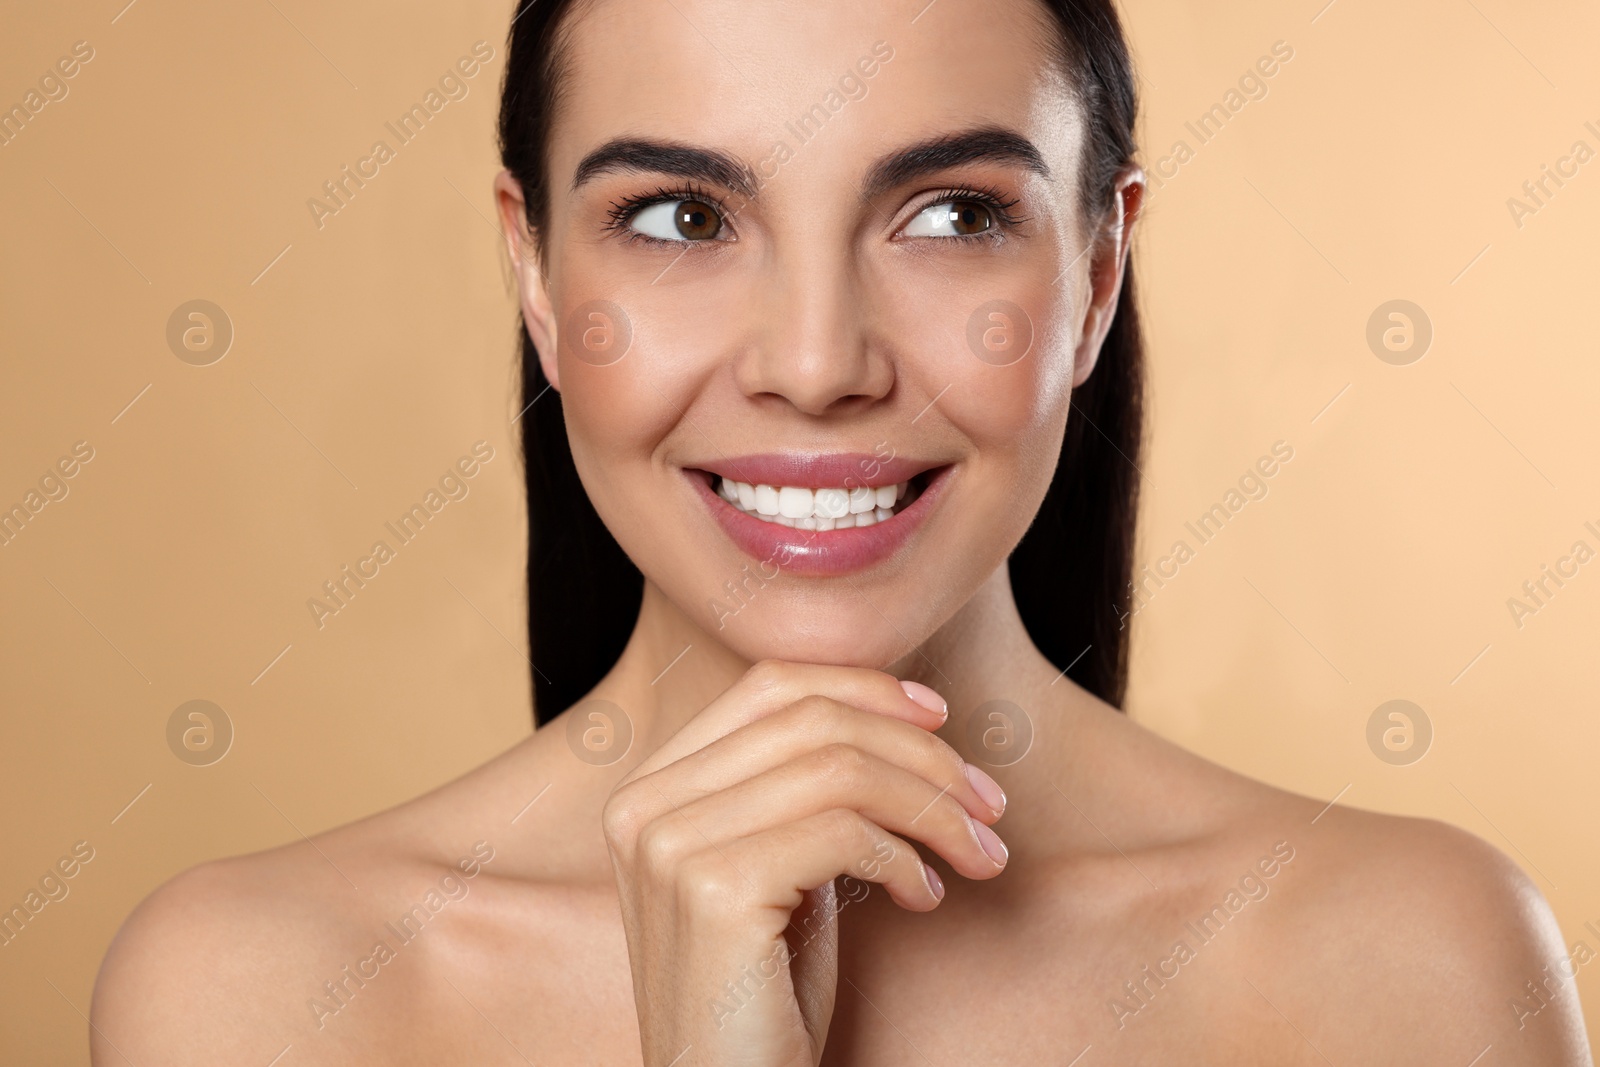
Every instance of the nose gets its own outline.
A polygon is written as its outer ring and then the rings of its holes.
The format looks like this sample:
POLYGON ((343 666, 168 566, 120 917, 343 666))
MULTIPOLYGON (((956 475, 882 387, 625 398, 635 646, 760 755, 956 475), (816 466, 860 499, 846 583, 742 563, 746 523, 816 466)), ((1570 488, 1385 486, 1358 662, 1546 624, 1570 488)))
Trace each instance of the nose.
POLYGON ((896 377, 890 351, 872 335, 870 299, 854 267, 830 250, 817 249, 803 258, 788 256, 761 280, 766 298, 754 301, 749 313, 759 317, 751 332, 752 342, 740 353, 734 373, 740 389, 752 399, 775 398, 806 414, 819 416, 867 406, 889 395, 896 377))

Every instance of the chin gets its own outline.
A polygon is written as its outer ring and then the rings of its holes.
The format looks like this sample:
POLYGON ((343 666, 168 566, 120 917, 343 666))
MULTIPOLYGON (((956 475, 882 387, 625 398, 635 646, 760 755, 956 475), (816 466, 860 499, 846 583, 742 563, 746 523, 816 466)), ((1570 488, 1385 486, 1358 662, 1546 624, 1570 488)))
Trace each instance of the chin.
POLYGON ((963 550, 936 551, 937 546, 853 575, 823 578, 788 572, 775 566, 764 567, 741 554, 717 555, 720 566, 659 567, 654 582, 707 636, 749 662, 772 659, 882 670, 903 659, 937 632, 977 591, 985 576, 1004 563, 1004 546, 996 542, 991 551, 974 555, 970 541, 963 550), (925 562, 925 554, 943 560, 935 566, 925 562))
POLYGON ((793 612, 787 611, 775 603, 765 611, 755 602, 746 605, 736 616, 726 617, 720 631, 713 620, 706 630, 734 653, 751 662, 772 659, 883 670, 903 657, 928 636, 920 627, 908 631, 900 618, 887 618, 858 600, 854 606, 833 606, 811 598, 810 607, 793 612))

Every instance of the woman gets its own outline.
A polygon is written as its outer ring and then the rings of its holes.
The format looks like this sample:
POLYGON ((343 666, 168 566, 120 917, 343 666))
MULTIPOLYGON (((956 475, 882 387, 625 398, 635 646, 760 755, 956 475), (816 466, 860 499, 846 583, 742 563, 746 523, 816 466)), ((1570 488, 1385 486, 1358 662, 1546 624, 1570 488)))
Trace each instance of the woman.
POLYGON ((1246 781, 1153 737, 1120 714, 1128 650, 1119 606, 1131 572, 1142 355, 1128 255, 1146 187, 1133 150, 1133 74, 1115 12, 1102 0, 529 2, 514 19, 501 121, 504 171, 494 185, 523 303, 535 699, 543 728, 491 764, 400 808, 292 846, 196 868, 163 887, 131 917, 104 963, 93 1010, 95 1062, 764 1064, 1075 1063, 1590 1063, 1578 1008, 1554 918, 1519 868, 1472 836, 1435 823, 1361 813, 1246 781))

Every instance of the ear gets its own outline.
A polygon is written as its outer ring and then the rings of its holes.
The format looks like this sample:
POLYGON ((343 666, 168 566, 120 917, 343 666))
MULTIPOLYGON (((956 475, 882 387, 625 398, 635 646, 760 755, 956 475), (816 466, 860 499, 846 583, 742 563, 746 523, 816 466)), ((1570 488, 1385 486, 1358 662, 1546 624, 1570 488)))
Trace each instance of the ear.
POLYGON ((1141 168, 1131 166, 1119 175, 1114 192, 1112 213, 1094 239, 1096 247, 1091 260, 1089 275, 1091 290, 1074 365, 1073 388, 1083 385, 1094 368, 1116 312, 1129 257, 1134 226, 1139 216, 1146 190, 1145 176, 1141 168))
POLYGON ((529 229, 522 185, 508 169, 502 169, 496 177, 493 186, 497 210, 500 217, 509 255, 517 278, 525 327, 538 353, 542 370, 553 388, 559 391, 556 323, 545 274, 544 251, 539 236, 529 229))

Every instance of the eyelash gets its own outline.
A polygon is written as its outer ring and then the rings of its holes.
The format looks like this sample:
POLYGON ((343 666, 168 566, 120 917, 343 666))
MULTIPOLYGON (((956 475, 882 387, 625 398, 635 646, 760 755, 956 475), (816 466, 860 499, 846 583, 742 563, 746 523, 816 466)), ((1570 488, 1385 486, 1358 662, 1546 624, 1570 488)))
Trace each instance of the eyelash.
POLYGON ((966 201, 980 204, 990 211, 996 223, 994 229, 973 234, 957 234, 928 240, 996 243, 1009 233, 1030 220, 1027 216, 1013 215, 1010 209, 1020 203, 1020 198, 1007 196, 993 186, 952 186, 932 193, 912 215, 913 219, 932 206, 953 201, 966 201))
MULTIPOLYGON (((652 192, 615 201, 608 206, 604 231, 629 243, 640 242, 656 246, 673 246, 719 243, 715 241, 684 242, 657 238, 632 229, 628 224, 633 217, 644 210, 662 203, 695 200, 709 204, 727 219, 728 215, 717 198, 704 188, 690 182, 678 187, 659 187, 652 192)), ((912 215, 913 219, 931 206, 952 201, 968 201, 980 204, 990 211, 997 224, 994 230, 971 234, 957 234, 928 240, 972 242, 994 242, 1030 219, 1026 216, 1013 215, 1010 210, 1020 202, 1020 198, 1010 197, 992 186, 951 186, 932 193, 912 215)))
POLYGON ((717 197, 692 181, 674 188, 660 187, 650 193, 614 201, 607 210, 608 221, 604 228, 605 232, 616 236, 629 243, 640 242, 656 246, 679 246, 687 244, 711 244, 715 241, 688 242, 659 239, 632 229, 628 224, 632 217, 646 209, 662 203, 671 203, 686 200, 695 200, 708 204, 717 210, 726 221, 728 216, 717 197))

